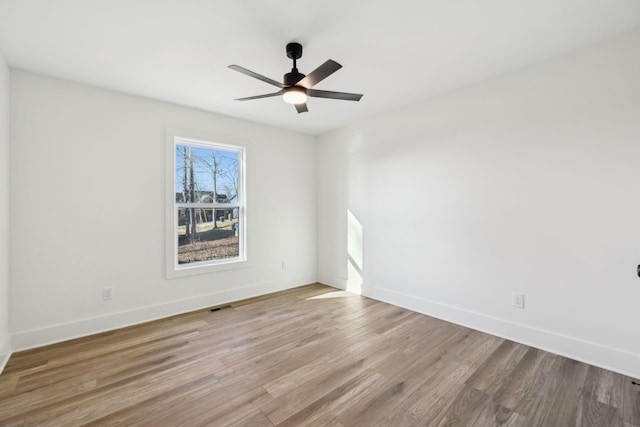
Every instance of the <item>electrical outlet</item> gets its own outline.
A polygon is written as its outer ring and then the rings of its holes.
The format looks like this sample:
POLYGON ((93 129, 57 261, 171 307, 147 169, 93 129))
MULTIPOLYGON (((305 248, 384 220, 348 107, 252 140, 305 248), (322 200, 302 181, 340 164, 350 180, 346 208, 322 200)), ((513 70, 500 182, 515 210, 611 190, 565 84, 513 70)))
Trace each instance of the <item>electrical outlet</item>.
POLYGON ((287 267, 287 262, 284 260, 282 260, 281 265, 283 270, 285 270, 287 267))
POLYGON ((114 288, 112 287, 104 287, 102 291, 102 296, 103 300, 112 300, 114 296, 114 288))
POLYGON ((520 293, 512 293, 512 306, 524 309, 524 294, 520 293))

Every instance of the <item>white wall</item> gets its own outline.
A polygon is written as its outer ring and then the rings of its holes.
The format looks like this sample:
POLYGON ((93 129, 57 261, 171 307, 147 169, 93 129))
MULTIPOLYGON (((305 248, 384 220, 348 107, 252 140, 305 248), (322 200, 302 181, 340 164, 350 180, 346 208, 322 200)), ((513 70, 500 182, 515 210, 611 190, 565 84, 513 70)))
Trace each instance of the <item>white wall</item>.
POLYGON ((0 371, 1 373, 11 351, 9 329, 9 204, 9 142, 10 138, 9 127, 9 68, 1 54, 0 57, 0 371))
POLYGON ((313 282, 316 278, 315 140, 311 137, 192 109, 12 70, 11 77, 11 246, 12 264, 11 325, 14 349, 17 350, 163 316, 313 282), (166 280, 164 262, 164 180, 165 126, 246 141, 248 220, 250 268, 166 280), (104 286, 114 286, 114 301, 102 301, 101 291, 104 286), (287 260, 287 270, 280 269, 282 259, 287 260))
POLYGON ((318 138, 318 267, 320 280, 339 286, 358 286, 358 270, 363 270, 363 294, 618 371, 640 377, 640 331, 638 319, 640 281, 635 272, 640 259, 640 34, 638 30, 589 47, 374 118, 318 138), (525 293, 525 310, 511 307, 511 292, 525 293))

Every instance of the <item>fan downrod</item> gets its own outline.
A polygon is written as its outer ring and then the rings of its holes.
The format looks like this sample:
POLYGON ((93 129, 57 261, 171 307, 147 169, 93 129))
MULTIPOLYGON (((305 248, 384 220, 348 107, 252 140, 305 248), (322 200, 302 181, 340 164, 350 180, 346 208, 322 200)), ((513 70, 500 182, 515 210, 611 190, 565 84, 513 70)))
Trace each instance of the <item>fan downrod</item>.
POLYGON ((302 57, 302 45, 295 42, 286 44, 286 49, 287 57, 293 60, 293 67, 290 73, 286 73, 283 78, 285 86, 293 86, 305 76, 305 75, 298 72, 296 60, 302 57))

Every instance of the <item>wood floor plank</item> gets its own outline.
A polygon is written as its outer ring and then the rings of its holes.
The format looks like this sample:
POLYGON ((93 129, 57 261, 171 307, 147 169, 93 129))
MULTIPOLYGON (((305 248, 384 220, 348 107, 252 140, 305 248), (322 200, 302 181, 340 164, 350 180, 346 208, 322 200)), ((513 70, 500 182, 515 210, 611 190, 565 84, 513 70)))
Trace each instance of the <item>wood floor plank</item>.
POLYGON ((375 352, 361 355, 358 359, 347 359, 346 363, 342 361, 334 366, 334 369, 326 376, 314 378, 313 380, 278 398, 261 408, 274 424, 279 424, 333 391, 361 373, 370 369, 383 362, 397 351, 391 348, 384 348, 375 352))
POLYGON ((369 390, 375 387, 384 380, 381 375, 371 370, 365 370, 355 377, 346 382, 300 410, 285 420, 277 424, 279 426, 296 426, 321 425, 330 424, 336 421, 336 417, 340 416, 343 412, 367 396, 369 390))
POLYGON ((198 352, 190 351, 180 351, 183 347, 176 347, 172 346, 163 353, 150 353, 133 358, 126 364, 112 362, 108 365, 98 364, 95 370, 84 366, 78 371, 72 370, 58 379, 58 369, 54 368, 54 381, 31 388, 21 388, 14 398, 6 401, 0 399, 0 412, 9 413, 13 408, 2 406, 6 402, 10 402, 19 408, 33 410, 33 401, 42 406, 56 402, 59 395, 64 394, 69 396, 85 394, 94 389, 103 389, 112 385, 119 384, 124 381, 128 381, 137 376, 152 375, 156 372, 161 372, 174 366, 178 366, 183 362, 188 363, 190 359, 199 356, 204 357, 207 363, 207 368, 216 371, 222 368, 221 362, 205 351, 198 352))
POLYGON ((491 397, 485 393, 470 386, 467 386, 462 388, 460 393, 454 398, 438 425, 444 427, 474 425, 469 423, 477 412, 485 405, 491 403, 491 397))
POLYGON ((41 371, 21 376, 16 390, 23 392, 30 391, 49 385, 57 388, 66 382, 66 385, 72 385, 111 375, 115 372, 125 369, 136 369, 136 365, 147 365, 154 362, 158 363, 163 357, 168 358, 175 354, 180 354, 181 350, 189 344, 184 335, 180 333, 175 340, 163 340, 155 345, 146 345, 133 347, 119 352, 115 352, 89 358, 73 364, 73 369, 69 369, 69 365, 49 366, 46 371, 41 371), (124 365, 119 362, 123 360, 136 360, 135 364, 128 363, 124 365))
POLYGON ((624 376, 591 365, 588 369, 587 375, 583 389, 582 394, 604 404, 618 408, 623 408, 624 392, 624 376))
POLYGON ((215 369, 207 370, 206 356, 200 356, 187 361, 163 367, 155 372, 134 376, 129 379, 91 390, 87 393, 75 394, 65 399, 59 400, 46 406, 31 410, 26 413, 25 424, 31 426, 84 424, 133 404, 138 403, 194 380, 212 374, 215 369))
MULTIPOLYGON (((542 358, 536 368, 529 383, 525 384, 520 384, 519 388, 523 390, 524 392, 516 404, 514 410, 521 414, 528 414, 527 423, 531 422, 542 415, 549 406, 541 406, 541 402, 548 402, 549 396, 553 396, 555 391, 555 387, 561 375, 559 371, 559 367, 562 362, 562 358, 556 355, 541 351, 542 358)), ((518 385, 510 384, 510 388, 518 387, 518 385)))
POLYGON ((190 402, 204 396, 212 396, 213 393, 220 392, 223 388, 216 379, 214 373, 189 383, 184 384, 161 394, 110 413, 85 424, 85 426, 97 427, 104 426, 129 426, 145 422, 149 422, 149 413, 160 419, 177 410, 190 404, 190 402))
POLYGON ((264 384, 265 389, 275 398, 280 397, 313 380, 328 375, 331 371, 345 363, 356 360, 363 354, 369 353, 372 349, 377 347, 381 338, 372 338, 367 336, 367 331, 359 330, 348 332, 347 337, 341 336, 342 339, 353 340, 353 344, 349 345, 348 347, 336 346, 336 348, 329 348, 327 352, 296 368, 290 366, 288 370, 270 381, 264 384))
POLYGON ((592 426, 600 426, 604 425, 612 427, 624 427, 624 424, 617 408, 598 401, 588 396, 583 395, 579 403, 578 407, 576 425, 585 427, 592 426))
POLYGON ((5 376, 0 376, 0 396, 5 392, 9 392, 10 395, 14 389, 15 390, 20 379, 20 377, 16 375, 11 376, 7 375, 5 376))
POLYGON ((465 328, 466 333, 462 335, 460 341, 452 342, 447 351, 454 360, 468 366, 474 371, 480 366, 485 363, 502 344, 506 340, 481 332, 472 330, 465 328))
MULTIPOLYGON (((269 399, 268 393, 261 387, 256 387, 236 397, 227 399, 222 404, 214 405, 210 405, 210 399, 198 399, 197 404, 192 404, 189 413, 175 413, 167 414, 161 421, 167 425, 214 426, 218 426, 222 427, 236 425, 234 426, 243 425, 242 420, 248 418, 253 418, 262 412, 259 410, 260 400, 265 398, 269 399)), ((141 424, 148 427, 158 425, 156 422, 150 423, 149 420, 141 424)))
MULTIPOLYGON (((426 351, 414 352, 403 352, 396 358, 390 358, 389 363, 377 368, 377 372, 381 373, 387 380, 379 386, 369 391, 370 397, 362 400, 345 411, 337 419, 344 424, 351 425, 371 426, 381 419, 409 396, 423 384, 445 368, 449 362, 444 357, 447 343, 456 339, 457 333, 462 335, 463 331, 459 330, 437 344, 433 345, 426 351)), ((432 343, 433 338, 421 340, 432 343)))
POLYGON ((577 414, 581 396, 581 392, 589 366, 583 363, 568 359, 563 359, 561 367, 562 376, 554 393, 555 397, 550 409, 550 415, 549 420, 556 425, 568 425, 574 422, 577 418, 577 414))
POLYGON ((533 348, 529 348, 517 365, 514 370, 499 383, 499 387, 494 394, 494 401, 504 407, 515 410, 519 403, 534 389, 536 382, 536 377, 538 374, 538 369, 543 361, 545 353, 539 350, 533 348))
POLYGON ((434 376, 430 378, 412 393, 404 399, 392 410, 387 412, 385 416, 376 423, 377 426, 428 425, 436 425, 452 402, 464 386, 464 382, 470 374, 469 368, 454 361, 448 361, 434 376))
POLYGON ((636 385, 628 378, 624 378, 623 382, 624 390, 622 416, 624 422, 633 425, 640 427, 640 384, 639 386, 640 380, 635 380, 636 385))
POLYGON ((219 311, 206 309, 13 354, 0 378, 0 425, 5 426, 276 426, 495 426, 611 426, 640 427, 640 386, 632 384, 631 378, 411 311, 316 284, 222 305, 219 311))
POLYGON ((504 341, 484 364, 481 365, 467 381, 468 385, 484 392, 489 395, 493 395, 498 392, 505 382, 509 380, 519 363, 526 353, 528 348, 524 345, 515 343, 511 341, 504 341))
MULTIPOLYGON (((172 321, 162 325, 152 322, 120 329, 121 333, 117 334, 113 331, 101 333, 91 337, 84 337, 61 343, 17 353, 15 360, 12 355, 11 364, 26 365, 47 363, 47 366, 70 364, 105 353, 116 352, 129 347, 146 343, 180 333, 188 333, 196 331, 198 327, 206 326, 206 322, 201 321, 189 322, 185 324, 176 324, 172 321), (95 339, 100 339, 102 346, 95 346, 95 339)), ((8 364, 7 368, 10 372, 13 367, 8 364)))

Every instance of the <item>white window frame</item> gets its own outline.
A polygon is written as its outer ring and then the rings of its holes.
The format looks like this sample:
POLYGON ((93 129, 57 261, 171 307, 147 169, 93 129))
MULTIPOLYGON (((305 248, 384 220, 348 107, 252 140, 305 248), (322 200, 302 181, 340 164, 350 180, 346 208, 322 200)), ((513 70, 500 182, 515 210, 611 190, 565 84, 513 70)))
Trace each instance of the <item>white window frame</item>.
POLYGON ((165 208, 165 252, 166 274, 167 279, 248 267, 247 246, 246 195, 246 147, 239 141, 188 132, 167 129, 166 133, 165 208), (186 144, 206 148, 218 148, 223 150, 234 151, 238 153, 238 197, 236 203, 184 203, 176 202, 176 181, 175 177, 176 169, 176 146, 186 144), (238 208, 238 227, 239 253, 237 257, 181 264, 178 263, 178 209, 187 206, 192 208, 217 209, 223 209, 238 208))

